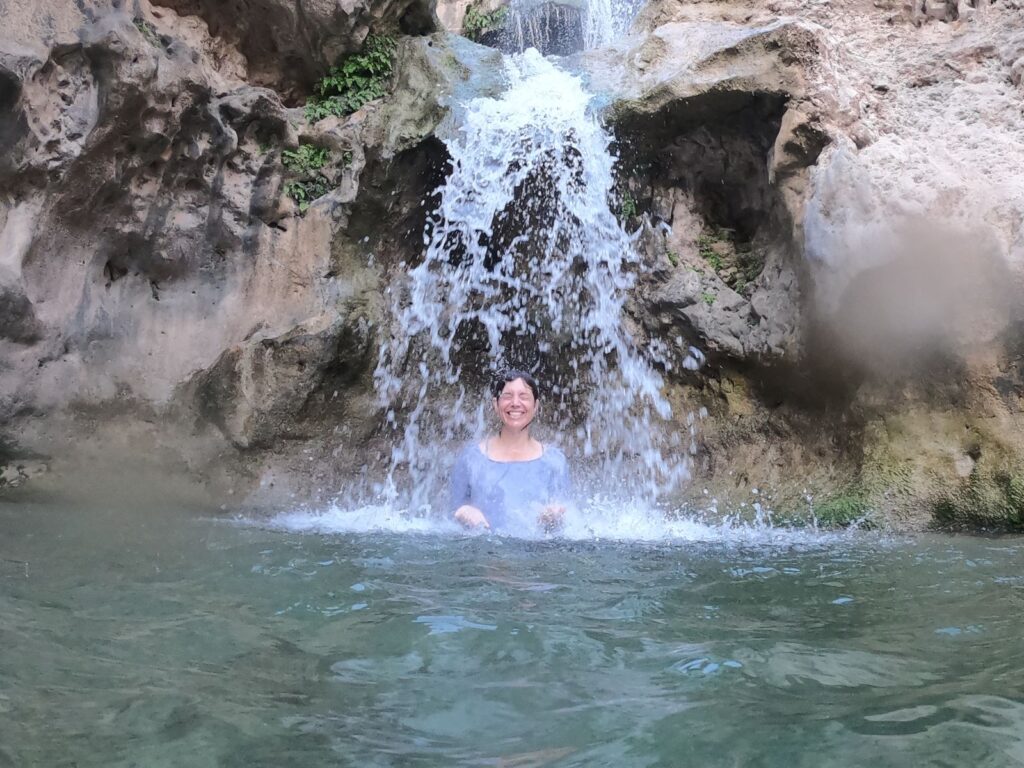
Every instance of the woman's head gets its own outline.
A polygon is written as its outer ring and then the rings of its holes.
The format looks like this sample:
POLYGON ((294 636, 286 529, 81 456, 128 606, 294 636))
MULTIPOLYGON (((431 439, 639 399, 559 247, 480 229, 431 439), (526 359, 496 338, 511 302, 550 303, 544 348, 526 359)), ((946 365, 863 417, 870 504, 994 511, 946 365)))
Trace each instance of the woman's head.
POLYGON ((539 400, 539 386, 535 378, 529 373, 525 371, 516 369, 505 369, 497 374, 493 379, 491 385, 492 393, 494 398, 498 399, 507 385, 518 379, 522 381, 530 390, 535 400, 539 400))
POLYGON ((528 428, 536 414, 538 401, 539 388, 535 378, 525 371, 510 369, 503 372, 493 380, 492 387, 495 409, 504 426, 514 430, 520 430, 528 428))

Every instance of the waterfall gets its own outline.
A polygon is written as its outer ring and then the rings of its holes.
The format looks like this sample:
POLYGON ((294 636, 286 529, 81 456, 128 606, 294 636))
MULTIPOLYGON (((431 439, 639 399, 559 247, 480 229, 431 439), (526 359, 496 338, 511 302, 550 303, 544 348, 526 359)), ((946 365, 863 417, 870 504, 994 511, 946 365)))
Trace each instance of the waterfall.
POLYGON ((671 352, 654 342, 639 350, 625 327, 624 305, 640 264, 633 242, 609 207, 616 204, 610 137, 588 109, 591 99, 578 78, 558 68, 532 49, 506 60, 509 89, 499 98, 479 98, 470 103, 459 135, 447 144, 452 167, 425 232, 423 260, 395 285, 393 335, 381 348, 375 380, 395 436, 388 490, 400 506, 423 510, 440 498, 456 441, 481 438, 491 417, 484 384, 492 369, 511 365, 536 371, 544 386, 541 419, 576 462, 587 491, 650 499, 687 476, 687 454, 657 427, 672 414, 653 363, 672 367, 671 352))
POLYGON ((606 45, 625 33, 642 4, 642 0, 590 0, 583 4, 576 2, 557 2, 553 0, 511 0, 507 6, 507 15, 500 41, 501 49, 520 52, 532 47, 546 53, 563 55, 581 50, 590 50, 606 45))

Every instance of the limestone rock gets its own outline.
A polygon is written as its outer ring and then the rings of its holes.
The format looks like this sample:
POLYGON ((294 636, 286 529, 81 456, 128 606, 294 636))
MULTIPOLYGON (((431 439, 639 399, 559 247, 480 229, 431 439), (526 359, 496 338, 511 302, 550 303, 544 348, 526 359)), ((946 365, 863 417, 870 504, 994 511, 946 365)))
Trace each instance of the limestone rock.
MULTIPOLYGON (((201 467, 217 443, 192 437, 217 424, 236 446, 267 446, 302 432, 302 404, 338 390, 335 403, 357 401, 370 385, 349 351, 367 352, 380 318, 378 272, 421 240, 423 198, 444 160, 434 134, 466 84, 465 49, 453 53, 441 39, 409 38, 400 41, 393 99, 370 103, 353 116, 308 125, 299 110, 286 107, 279 92, 248 80, 261 61, 243 56, 196 17, 140 2, 130 15, 115 5, 94 4, 83 11, 71 0, 54 4, 49 26, 16 2, 12 38, 0 33, 0 317, 0 416, 4 443, 17 455, 66 455, 110 434, 93 426, 94 413, 109 413, 112 424, 159 423, 163 450, 201 467), (321 171, 331 189, 301 217, 284 192, 283 151, 303 143, 325 147, 331 159, 321 171), (258 360, 257 390, 241 386, 254 369, 258 360), (356 304, 368 308, 347 324, 356 304)), ((357 47, 370 20, 389 25, 413 6, 399 4, 352 10, 330 39, 348 51, 357 47)), ((247 454, 219 453, 217 465, 245 473, 261 464, 250 449, 247 454)), ((335 56, 316 43, 302 52, 319 62, 335 56)), ((132 431, 142 442, 153 438, 152 428, 132 431)), ((337 424, 355 427, 340 409, 337 424)), ((365 419, 376 415, 364 402, 365 419)))
MULTIPOLYGON (((314 404, 316 390, 333 387, 327 403, 343 411, 348 386, 365 373, 372 357, 372 337, 369 323, 364 316, 350 323, 325 315, 300 324, 280 336, 270 337, 259 334, 222 354, 215 364, 198 375, 190 387, 202 415, 216 424, 234 445, 243 449, 274 448, 280 441, 312 436, 321 432, 326 413, 314 404)), ((356 414, 363 419, 372 414, 356 414)))

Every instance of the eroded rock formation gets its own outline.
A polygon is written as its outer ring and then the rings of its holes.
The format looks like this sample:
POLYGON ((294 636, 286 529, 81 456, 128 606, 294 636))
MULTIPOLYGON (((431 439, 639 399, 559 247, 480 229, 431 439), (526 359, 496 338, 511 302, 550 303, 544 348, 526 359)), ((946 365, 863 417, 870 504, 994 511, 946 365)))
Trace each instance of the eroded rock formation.
MULTIPOLYGON (((422 236, 423 198, 439 173, 444 153, 432 135, 447 113, 442 101, 466 79, 467 67, 443 42, 415 36, 400 37, 393 80, 394 96, 349 116, 308 123, 300 109, 286 107, 279 91, 249 83, 260 49, 246 51, 242 41, 210 34, 205 19, 142 3, 126 10, 117 3, 55 8, 50 20, 40 20, 27 4, 13 8, 9 26, 19 36, 0 45, 4 197, 0 209, 0 280, 3 369, 0 402, 5 457, 15 466, 66 461, 94 452, 92 459, 176 459, 200 480, 223 471, 227 488, 263 474, 257 448, 285 466, 301 439, 341 433, 362 446, 375 416, 370 381, 383 296, 380 272, 422 236), (318 171, 329 191, 302 214, 284 191, 292 175, 282 163, 282 152, 302 145, 327 149, 329 161, 318 171)), ((356 47, 372 19, 380 32, 400 32, 412 16, 432 18, 430 5, 386 4, 356 8, 348 26, 334 27, 340 49, 356 47)), ((327 61, 332 52, 317 46, 310 67, 327 61)), ((301 46, 303 25, 287 38, 301 46)), ((244 39, 269 35, 247 28, 244 39)), ((330 473, 347 465, 331 460, 330 473)))
POLYGON ((1015 495, 1022 467, 1020 395, 1016 380, 1023 243, 1024 186, 1015 171, 1024 161, 1020 90, 1013 73, 1022 47, 1021 9, 1012 3, 936 9, 846 4, 841 11, 799 3, 650 5, 637 24, 648 32, 612 54, 611 70, 622 74, 615 118, 632 195, 649 215, 644 241, 652 269, 635 311, 651 334, 682 337, 707 349, 710 363, 703 375, 680 385, 680 400, 709 408, 699 485, 730 504, 757 501, 750 488, 773 488, 777 508, 798 508, 815 496, 822 511, 884 509, 892 519, 924 520, 937 509, 940 521, 1019 525, 1023 508, 1015 495), (692 384, 706 390, 694 399, 692 384))

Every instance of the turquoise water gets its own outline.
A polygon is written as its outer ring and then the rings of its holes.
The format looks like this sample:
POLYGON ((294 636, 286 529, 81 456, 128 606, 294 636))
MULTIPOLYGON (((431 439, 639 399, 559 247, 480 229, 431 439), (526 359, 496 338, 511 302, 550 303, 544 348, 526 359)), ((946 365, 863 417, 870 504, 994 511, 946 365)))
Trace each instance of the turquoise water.
POLYGON ((1018 766, 1024 764, 1024 540, 969 538, 728 534, 712 528, 668 541, 530 541, 411 532, 324 532, 280 530, 214 520, 180 511, 60 509, 23 505, 0 509, 0 766, 509 766, 1018 766))

